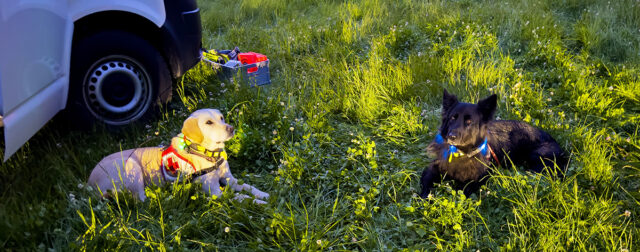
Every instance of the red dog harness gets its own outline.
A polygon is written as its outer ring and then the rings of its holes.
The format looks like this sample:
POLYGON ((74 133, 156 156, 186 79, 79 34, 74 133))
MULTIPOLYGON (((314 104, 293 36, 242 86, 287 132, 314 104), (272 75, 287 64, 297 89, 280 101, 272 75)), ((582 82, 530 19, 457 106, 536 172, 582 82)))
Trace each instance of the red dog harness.
POLYGON ((194 164, 182 156, 177 152, 173 146, 169 146, 167 149, 162 152, 162 168, 163 174, 166 180, 174 182, 179 175, 180 174, 191 174, 197 172, 194 164))
POLYGON ((195 177, 203 175, 218 168, 227 158, 227 154, 224 149, 209 150, 191 141, 183 135, 179 134, 180 141, 178 148, 185 151, 190 154, 198 156, 205 159, 215 164, 211 167, 197 169, 195 165, 184 157, 171 145, 162 152, 162 165, 161 169, 163 173, 165 180, 173 182, 179 177, 182 176, 182 180, 188 181, 195 177))

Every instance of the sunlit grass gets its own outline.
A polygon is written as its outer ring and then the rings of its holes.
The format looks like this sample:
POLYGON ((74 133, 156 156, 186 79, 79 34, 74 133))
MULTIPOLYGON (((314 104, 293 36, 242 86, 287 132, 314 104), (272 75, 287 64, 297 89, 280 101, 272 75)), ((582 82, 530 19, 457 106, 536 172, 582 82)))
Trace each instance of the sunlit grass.
POLYGON ((50 127, 42 131, 1 168, 0 245, 7 248, 75 250, 139 250, 145 248, 164 250, 394 250, 398 249, 439 250, 548 250, 637 251, 640 180, 640 77, 640 4, 636 1, 400 1, 236 1, 200 1, 206 48, 228 49, 238 45, 241 50, 265 53, 271 61, 271 85, 252 89, 240 83, 220 80, 206 63, 197 66, 176 82, 173 102, 163 108, 159 119, 115 133, 99 129, 89 132, 68 132, 50 127), (466 198, 445 182, 437 187, 431 200, 417 199, 419 173, 430 163, 424 151, 440 123, 441 89, 455 92, 462 101, 473 102, 494 92, 499 96, 497 116, 502 119, 524 120, 551 133, 572 157, 565 180, 555 180, 513 167, 498 168, 481 191, 466 198), (147 188, 148 201, 138 202, 129 193, 120 193, 112 201, 99 199, 83 184, 95 164, 104 156, 122 149, 165 144, 179 131, 183 121, 192 110, 208 107, 219 108, 236 128, 236 136, 227 144, 233 175, 272 194, 266 206, 233 201, 231 191, 218 198, 206 197, 195 184, 178 184, 147 188))

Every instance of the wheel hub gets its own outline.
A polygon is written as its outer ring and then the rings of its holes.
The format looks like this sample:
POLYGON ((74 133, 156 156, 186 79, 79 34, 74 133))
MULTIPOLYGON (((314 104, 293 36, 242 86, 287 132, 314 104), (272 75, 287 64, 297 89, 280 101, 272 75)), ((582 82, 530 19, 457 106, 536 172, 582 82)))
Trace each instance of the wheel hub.
POLYGON ((85 79, 83 94, 88 108, 97 118, 109 124, 119 125, 125 124, 142 116, 149 106, 151 98, 151 87, 148 75, 138 63, 131 59, 125 56, 113 56, 99 61, 93 66, 85 79))

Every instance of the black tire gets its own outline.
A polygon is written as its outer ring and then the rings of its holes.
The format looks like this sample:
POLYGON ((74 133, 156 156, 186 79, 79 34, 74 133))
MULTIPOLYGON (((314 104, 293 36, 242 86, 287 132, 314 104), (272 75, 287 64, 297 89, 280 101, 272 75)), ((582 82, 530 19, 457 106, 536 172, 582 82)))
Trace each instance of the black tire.
POLYGON ((155 113, 158 104, 167 102, 171 97, 172 79, 164 58, 149 42, 131 33, 117 30, 107 30, 88 36, 74 43, 72 50, 68 112, 83 119, 84 126, 88 126, 97 122, 116 127, 147 119, 155 113))

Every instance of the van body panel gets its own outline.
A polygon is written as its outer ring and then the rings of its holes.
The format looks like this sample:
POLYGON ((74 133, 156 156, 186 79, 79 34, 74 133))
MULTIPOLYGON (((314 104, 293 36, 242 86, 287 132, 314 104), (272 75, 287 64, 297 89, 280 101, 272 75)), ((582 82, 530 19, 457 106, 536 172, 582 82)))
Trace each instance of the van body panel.
POLYGON ((133 13, 141 16, 152 22, 158 27, 160 27, 164 24, 166 17, 164 2, 161 0, 91 0, 68 0, 69 4, 69 12, 70 20, 73 22, 91 14, 104 11, 123 11, 133 13))
POLYGON ((18 0, 1 0, 0 5, 0 33, 3 37, 0 41, 0 68, 2 72, 0 84, 1 105, 4 127, 5 144, 4 161, 9 157, 57 113, 65 107, 68 89, 68 78, 71 46, 69 42, 72 38, 73 24, 68 18, 68 1, 18 0))
POLYGON ((68 76, 59 79, 34 96, 30 98, 19 106, 14 111, 3 118, 4 123, 5 147, 4 162, 13 154, 39 130, 59 111, 65 106, 66 101, 59 98, 65 96, 68 90, 68 76))

